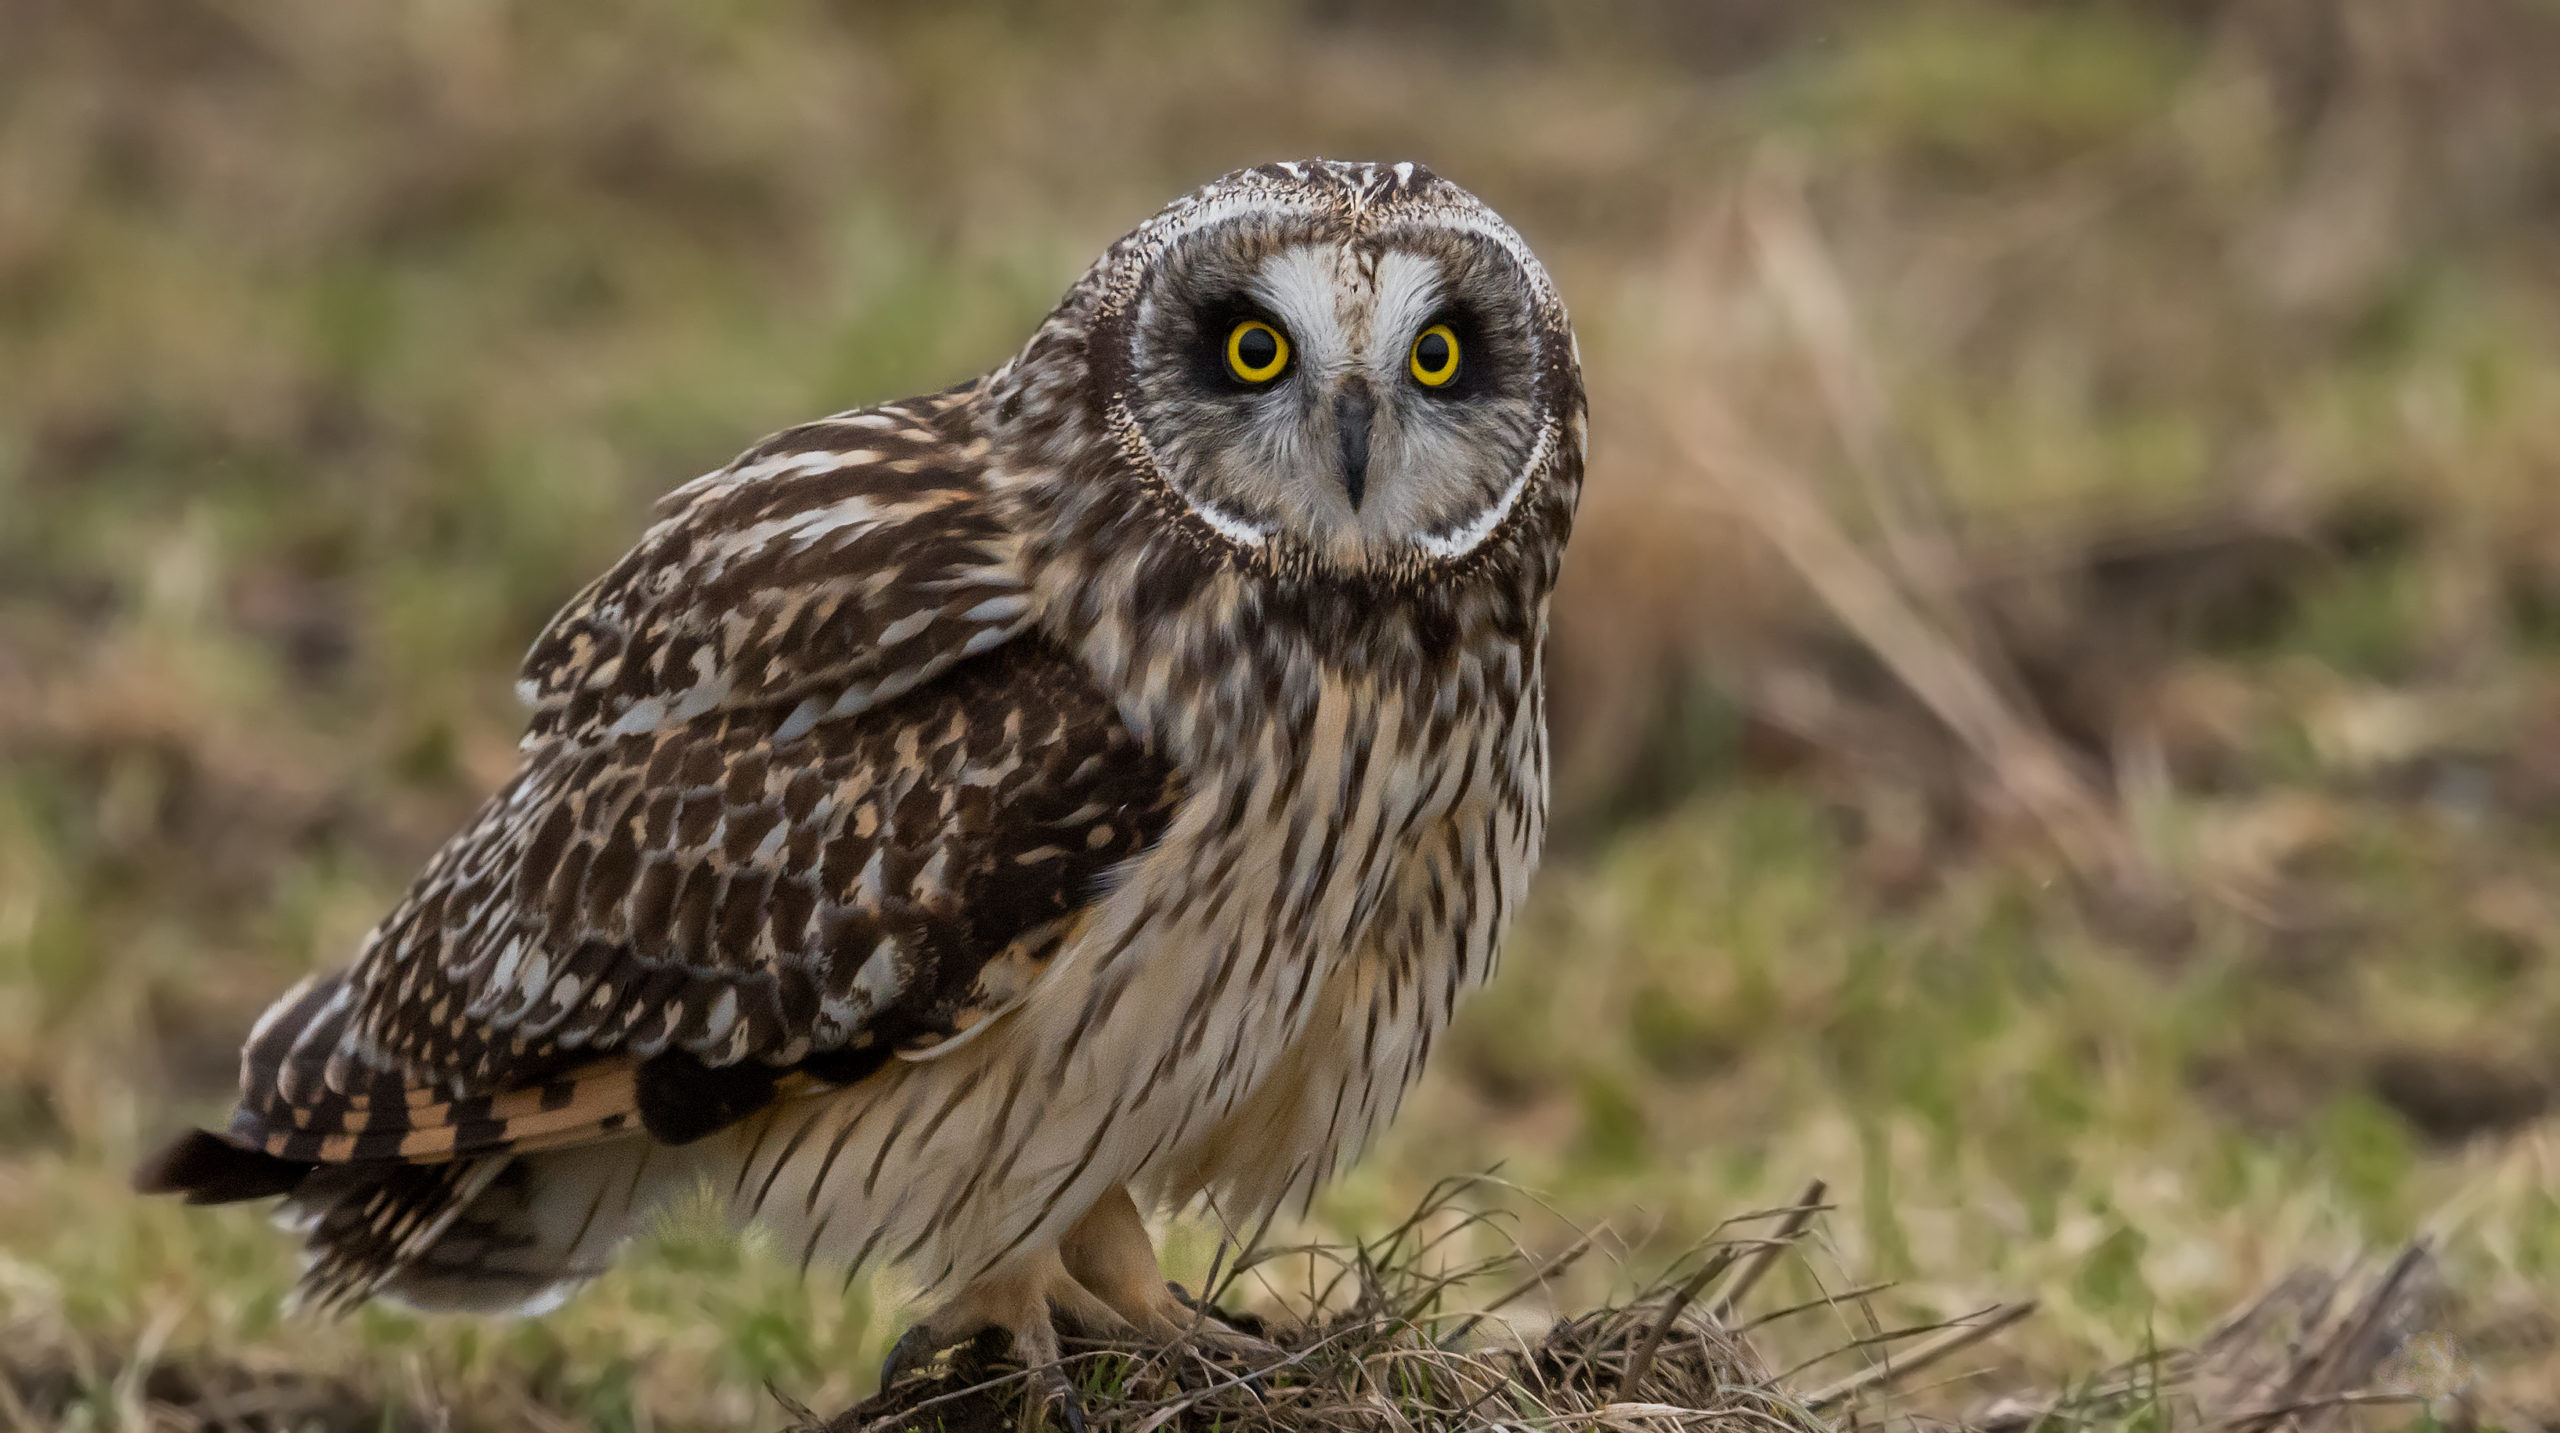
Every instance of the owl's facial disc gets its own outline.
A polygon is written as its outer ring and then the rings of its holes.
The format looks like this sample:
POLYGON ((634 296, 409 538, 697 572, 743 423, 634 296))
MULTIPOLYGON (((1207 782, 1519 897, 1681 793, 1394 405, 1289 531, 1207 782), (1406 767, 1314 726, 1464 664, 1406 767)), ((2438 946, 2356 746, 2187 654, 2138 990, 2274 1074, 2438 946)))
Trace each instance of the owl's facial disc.
POLYGON ((1465 230, 1414 224, 1374 233, 1305 233, 1267 225, 1206 230, 1176 248, 1140 300, 1133 335, 1131 408, 1165 482, 1211 527, 1244 546, 1296 545, 1333 567, 1355 570, 1454 558, 1482 542, 1517 498, 1543 453, 1533 298, 1518 266, 1494 244, 1465 230))

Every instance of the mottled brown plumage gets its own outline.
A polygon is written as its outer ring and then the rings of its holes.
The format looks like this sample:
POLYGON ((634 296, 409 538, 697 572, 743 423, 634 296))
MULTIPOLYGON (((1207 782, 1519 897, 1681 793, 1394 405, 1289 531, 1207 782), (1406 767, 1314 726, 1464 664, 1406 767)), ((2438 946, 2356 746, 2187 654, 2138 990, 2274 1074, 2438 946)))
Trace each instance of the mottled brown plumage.
POLYGON ((437 856, 352 962, 285 995, 250 1036, 232 1126, 177 1141, 139 1178, 202 1200, 283 1194, 312 1251, 305 1292, 327 1305, 388 1293, 428 1307, 533 1306, 599 1271, 651 1207, 703 1178, 807 1259, 899 1262, 945 1300, 902 1348, 912 1353, 994 1322, 1043 1355, 1050 1309, 1163 1334, 1174 1325, 1136 1210, 1212 1191, 1233 1215, 1308 1196, 1391 1115, 1465 991, 1486 977, 1536 861, 1546 806, 1541 644, 1586 442, 1580 376, 1561 304, 1519 238, 1473 199, 1419 168, 1314 163, 1242 171, 1174 204, 1104 254, 1017 357, 977 384, 793 429, 672 495, 634 551, 569 603, 527 656, 521 690, 534 711, 520 771, 437 856))
POLYGON ((642 543, 556 616, 526 658, 518 691, 533 710, 527 748, 561 737, 581 745, 713 712, 811 701, 799 722, 849 716, 906 691, 1029 626, 1030 614, 1012 561, 1015 538, 984 499, 987 442, 979 435, 972 383, 933 397, 806 424, 766 440, 726 468, 671 493, 642 543))

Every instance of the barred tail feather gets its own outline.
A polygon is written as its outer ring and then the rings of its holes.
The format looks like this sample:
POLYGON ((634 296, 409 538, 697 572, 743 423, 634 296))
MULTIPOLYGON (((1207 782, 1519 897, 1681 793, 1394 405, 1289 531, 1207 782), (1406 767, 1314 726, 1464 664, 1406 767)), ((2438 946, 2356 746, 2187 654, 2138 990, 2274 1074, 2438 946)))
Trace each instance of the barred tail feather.
POLYGON ((696 1161, 644 1138, 618 1140, 571 1149, 460 1160, 442 1164, 341 1166, 318 1171, 284 1206, 285 1216, 306 1235, 309 1258, 297 1296, 305 1308, 338 1312, 375 1296, 425 1311, 533 1314, 555 1306, 578 1286, 604 1272, 623 1243, 699 1177, 696 1161))
POLYGON ((309 1162, 283 1159, 254 1148, 247 1148, 203 1130, 187 1130, 147 1158, 133 1174, 133 1188, 141 1194, 182 1194, 189 1204, 217 1204, 245 1201, 293 1193, 317 1166, 309 1162))
POLYGON ((368 1165, 327 1167, 306 1178, 280 1210, 280 1220, 305 1231, 308 1259, 294 1295, 299 1306, 320 1313, 343 1313, 377 1294, 438 1240, 502 1171, 509 1160, 499 1157, 423 1165, 368 1165))

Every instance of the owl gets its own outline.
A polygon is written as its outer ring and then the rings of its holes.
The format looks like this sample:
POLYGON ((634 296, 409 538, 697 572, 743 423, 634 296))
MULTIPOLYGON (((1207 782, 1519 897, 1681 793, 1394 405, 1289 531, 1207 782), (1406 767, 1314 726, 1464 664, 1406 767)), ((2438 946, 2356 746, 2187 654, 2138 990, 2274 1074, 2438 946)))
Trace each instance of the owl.
POLYGON ((274 1198, 305 1242, 304 1303, 338 1309, 378 1295, 425 1309, 540 1311, 601 1270, 654 1209, 702 1187, 801 1260, 903 1268, 927 1303, 891 1358, 891 1376, 989 1327, 1007 1331, 1025 1362, 1055 1370, 1056 1320, 1167 1339, 1193 1319, 1162 1276, 1141 1214, 1206 1195, 1231 1220, 1302 1205, 1389 1120, 1467 991, 1487 978, 1539 858, 1547 800, 1542 641, 1585 464, 1586 411, 1576 345, 1551 279, 1511 226, 1424 167, 1311 161, 1239 170, 1177 201, 1109 247, 1010 361, 958 388, 794 427, 670 495, 635 548, 573 599, 533 644, 519 686, 532 713, 518 771, 435 856, 350 961, 283 994, 248 1034, 230 1125, 182 1135, 137 1171, 138 1187, 207 1203, 274 1198))

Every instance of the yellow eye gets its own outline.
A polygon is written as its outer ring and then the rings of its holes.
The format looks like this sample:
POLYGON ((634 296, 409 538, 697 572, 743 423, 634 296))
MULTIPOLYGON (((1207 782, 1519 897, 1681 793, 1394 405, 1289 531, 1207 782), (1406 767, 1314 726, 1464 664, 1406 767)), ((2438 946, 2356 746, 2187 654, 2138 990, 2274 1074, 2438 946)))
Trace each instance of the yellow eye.
POLYGON ((1227 337, 1226 354, 1229 369, 1238 379, 1255 384, 1267 383, 1277 377, 1287 365, 1290 351, 1286 338, 1269 324, 1256 320, 1245 320, 1235 325, 1227 337))
POLYGON ((1460 361, 1459 340, 1446 324, 1435 324, 1422 332, 1415 340, 1409 362, 1410 372, 1417 381, 1429 387, 1442 387, 1451 382, 1458 373, 1460 361))

